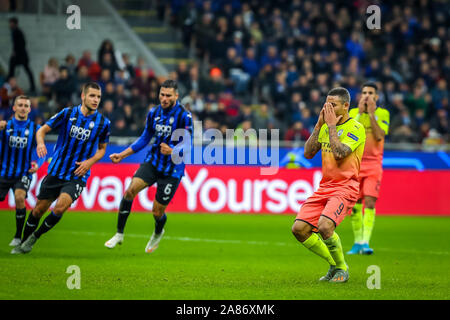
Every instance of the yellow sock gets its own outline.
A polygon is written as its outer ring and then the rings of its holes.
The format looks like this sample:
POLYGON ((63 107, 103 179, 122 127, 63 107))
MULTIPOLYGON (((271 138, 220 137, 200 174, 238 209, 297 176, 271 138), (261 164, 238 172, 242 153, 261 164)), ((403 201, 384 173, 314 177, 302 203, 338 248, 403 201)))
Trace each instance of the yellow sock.
POLYGON ((354 235, 354 243, 362 243, 363 241, 363 221, 362 208, 362 204, 360 203, 356 203, 353 208, 352 211, 351 217, 352 227, 354 235))
POLYGON ((324 259, 331 265, 336 265, 336 263, 326 245, 325 244, 319 237, 316 233, 312 233, 312 234, 308 239, 301 243, 305 246, 305 247, 319 256, 324 259))
POLYGON ((365 243, 369 243, 374 225, 375 215, 375 209, 376 208, 372 209, 365 208, 364 211, 364 218, 363 223, 364 227, 363 236, 363 240, 365 243))
POLYGON ((335 231, 332 236, 328 239, 324 241, 331 255, 336 263, 336 268, 338 268, 346 271, 347 270, 347 266, 345 262, 344 255, 340 239, 337 233, 335 231))

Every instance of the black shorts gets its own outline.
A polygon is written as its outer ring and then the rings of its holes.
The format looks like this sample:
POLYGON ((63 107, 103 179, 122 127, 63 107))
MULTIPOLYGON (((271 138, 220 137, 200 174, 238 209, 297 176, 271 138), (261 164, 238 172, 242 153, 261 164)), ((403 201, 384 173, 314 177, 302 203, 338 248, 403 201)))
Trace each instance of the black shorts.
POLYGON ((72 180, 68 181, 57 178, 53 176, 47 175, 42 182, 40 188, 39 193, 37 197, 40 200, 56 200, 61 193, 66 193, 70 195, 73 201, 77 200, 81 194, 85 186, 85 182, 78 180, 72 180))
POLYGON ((150 186, 152 186, 156 181, 157 185, 157 189, 155 198, 157 202, 163 205, 168 205, 171 200, 175 194, 181 180, 180 178, 176 178, 171 176, 166 176, 162 173, 157 170, 154 166, 147 162, 145 162, 140 165, 139 169, 135 172, 134 177, 140 178, 150 186))
POLYGON ((10 189, 17 190, 15 189, 20 189, 24 190, 27 195, 30 186, 31 180, 28 176, 23 176, 22 178, 12 179, 1 179, 0 177, 0 201, 4 201, 10 189))

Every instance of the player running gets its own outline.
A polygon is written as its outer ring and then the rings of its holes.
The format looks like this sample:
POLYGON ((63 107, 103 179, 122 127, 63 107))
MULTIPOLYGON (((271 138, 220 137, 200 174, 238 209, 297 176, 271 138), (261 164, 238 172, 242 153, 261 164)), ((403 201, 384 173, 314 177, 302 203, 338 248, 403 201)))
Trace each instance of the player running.
POLYGON ((369 247, 369 243, 374 225, 375 215, 375 207, 376 201, 379 196, 380 187, 382 176, 382 162, 385 137, 388 133, 389 128, 390 116, 389 111, 376 105, 376 101, 378 100, 377 87, 375 83, 367 82, 362 87, 362 95, 357 108, 350 110, 349 114, 358 121, 365 127, 367 139, 361 164, 361 168, 359 177, 360 187, 360 193, 358 201, 353 208, 351 218, 354 235, 354 244, 351 249, 347 254, 373 254, 373 249, 369 247), (364 200, 364 216, 363 213, 363 207, 362 200, 364 200))
POLYGON ((348 267, 345 261, 340 238, 334 230, 339 225, 358 199, 359 186, 358 177, 361 159, 364 151, 365 135, 364 127, 358 122, 350 117, 348 113, 350 101, 350 95, 347 89, 340 87, 330 90, 312 134, 305 144, 304 151, 304 156, 309 159, 313 158, 318 151, 322 149, 322 170, 323 176, 318 189, 302 206, 295 220, 292 231, 297 240, 314 253, 327 261, 330 266, 328 273, 319 280, 337 283, 347 282, 349 276, 348 267))
POLYGON ((15 98, 13 107, 14 117, 8 121, 0 121, 0 201, 4 201, 10 189, 13 189, 16 208, 16 232, 12 240, 9 245, 15 247, 21 243, 22 231, 26 216, 26 209, 25 202, 32 178, 32 176, 38 169, 38 163, 33 161, 36 145, 35 133, 41 127, 27 118, 32 108, 30 100, 27 96, 21 95, 15 98))
POLYGON ((42 182, 40 189, 36 206, 29 215, 23 233, 23 242, 13 249, 12 253, 26 253, 31 251, 34 245, 41 235, 53 228, 60 220, 63 214, 81 194, 90 175, 90 168, 104 156, 110 133, 110 121, 97 111, 101 96, 101 89, 97 83, 91 82, 84 86, 81 94, 82 104, 72 108, 65 108, 47 121, 36 133, 37 147, 37 153, 40 158, 46 156, 47 150, 44 141, 45 136, 52 130, 59 130, 58 138, 47 175, 42 182), (37 230, 38 225, 41 218, 55 200, 57 200, 54 208, 37 230))
MULTIPOLYGON (((119 154, 111 154, 110 157, 113 163, 118 163, 128 156, 141 150, 150 143, 150 148, 144 161, 136 172, 121 201, 118 214, 117 233, 109 240, 104 245, 110 249, 123 242, 125 225, 131 210, 133 200, 140 191, 152 185, 156 182, 157 186, 156 194, 152 209, 155 222, 155 229, 146 246, 145 252, 150 253, 156 250, 164 233, 164 226, 167 220, 165 210, 175 193, 184 174, 185 163, 175 164, 172 154, 173 148, 180 148, 187 140, 183 141, 176 145, 171 141, 172 133, 178 129, 185 129, 189 135, 192 135, 192 115, 178 102, 178 87, 175 80, 167 80, 162 83, 159 94, 160 104, 148 112, 145 130, 139 139, 119 154)), ((190 148, 190 142, 186 147, 190 148)))

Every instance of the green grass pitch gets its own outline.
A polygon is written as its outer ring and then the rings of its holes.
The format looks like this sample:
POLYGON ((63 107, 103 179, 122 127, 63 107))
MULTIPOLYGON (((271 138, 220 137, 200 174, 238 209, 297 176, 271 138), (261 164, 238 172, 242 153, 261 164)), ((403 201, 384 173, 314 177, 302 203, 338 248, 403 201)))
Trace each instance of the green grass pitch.
MULTIPOLYGON (((262 299, 266 300, 337 299, 450 299, 450 254, 449 249, 450 217, 377 216, 372 241, 375 254, 371 256, 346 256, 350 269, 350 278, 347 284, 318 283, 318 278, 327 272, 328 267, 326 263, 296 242, 290 231, 294 215, 177 214, 169 212, 165 235, 155 253, 145 254, 144 248, 154 227, 153 217, 148 213, 132 213, 127 224, 124 243, 112 250, 104 247, 104 242, 114 234, 117 217, 117 213, 91 213, 67 212, 57 226, 38 241, 31 253, 24 255, 11 255, 9 244, 15 229, 14 212, 0 211, 0 299, 140 299, 189 300, 193 299, 234 300, 262 299), (70 265, 78 265, 81 273, 81 288, 69 290, 66 283, 71 274, 65 272, 70 265), (369 289, 366 284, 371 275, 366 269, 373 264, 380 268, 380 289, 369 289)), ((349 217, 336 229, 342 240, 345 252, 351 248, 353 237, 349 217)))

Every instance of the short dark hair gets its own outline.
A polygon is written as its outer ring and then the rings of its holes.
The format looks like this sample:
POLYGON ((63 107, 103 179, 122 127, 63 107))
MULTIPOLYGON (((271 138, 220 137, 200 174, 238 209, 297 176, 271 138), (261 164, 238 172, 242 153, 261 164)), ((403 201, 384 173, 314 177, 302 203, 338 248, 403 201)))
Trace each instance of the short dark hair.
POLYGON ((175 91, 176 93, 178 90, 178 85, 176 81, 171 79, 167 79, 169 80, 165 80, 161 85, 161 88, 173 88, 175 91))
POLYGON ((95 82, 89 82, 85 84, 82 89, 82 91, 85 95, 88 91, 90 87, 91 88, 98 90, 101 90, 101 87, 95 82))
POLYGON ((11 17, 9 20, 9 22, 11 22, 17 25, 18 25, 18 18, 16 17, 11 17))
POLYGON ((16 105, 16 102, 21 99, 31 100, 30 99, 28 96, 24 95, 21 95, 17 96, 14 100, 14 105, 16 105))
POLYGON ((350 103, 350 94, 348 90, 346 88, 342 87, 337 87, 330 90, 327 95, 330 96, 338 96, 344 104, 345 103, 347 102, 350 103))
POLYGON ((362 90, 365 87, 371 87, 375 89, 375 92, 379 91, 378 90, 378 88, 375 82, 365 82, 361 87, 362 90))

